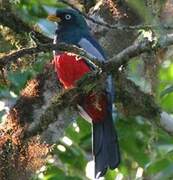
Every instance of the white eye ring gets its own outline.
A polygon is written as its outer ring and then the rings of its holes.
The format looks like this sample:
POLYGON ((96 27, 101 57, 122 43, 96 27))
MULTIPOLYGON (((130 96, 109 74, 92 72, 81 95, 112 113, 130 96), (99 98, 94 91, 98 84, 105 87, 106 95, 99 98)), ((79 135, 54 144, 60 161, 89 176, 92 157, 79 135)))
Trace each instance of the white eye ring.
POLYGON ((69 14, 65 15, 65 19, 68 20, 72 19, 71 18, 71 16, 72 15, 69 14))

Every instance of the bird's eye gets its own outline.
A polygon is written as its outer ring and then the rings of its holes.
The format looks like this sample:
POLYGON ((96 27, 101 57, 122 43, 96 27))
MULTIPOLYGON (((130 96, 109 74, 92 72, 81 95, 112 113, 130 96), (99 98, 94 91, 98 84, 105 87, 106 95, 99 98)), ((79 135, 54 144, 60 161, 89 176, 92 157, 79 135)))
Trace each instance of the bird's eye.
POLYGON ((71 15, 70 14, 66 14, 65 17, 66 20, 70 20, 71 19, 71 15))

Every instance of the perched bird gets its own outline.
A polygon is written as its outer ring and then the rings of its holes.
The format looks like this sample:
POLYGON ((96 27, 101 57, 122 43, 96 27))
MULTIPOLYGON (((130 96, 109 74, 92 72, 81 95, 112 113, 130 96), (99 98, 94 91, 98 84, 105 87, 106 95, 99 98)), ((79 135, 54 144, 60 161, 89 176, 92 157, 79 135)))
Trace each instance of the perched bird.
MULTIPOLYGON (((79 112, 84 118, 92 123, 93 143, 93 153, 95 165, 95 178, 100 178, 98 177, 104 176, 108 168, 115 169, 119 165, 120 161, 120 157, 118 141, 112 118, 112 106, 114 93, 111 76, 110 76, 102 83, 105 85, 105 89, 100 93, 93 92, 85 96, 80 104, 77 105, 79 112)), ((90 30, 83 16, 78 12, 72 9, 65 8, 67 9, 58 9, 55 15, 49 15, 48 19, 57 23, 57 29, 55 35, 54 43, 58 43, 63 42, 68 44, 75 45, 79 47, 84 49, 87 53, 101 61, 106 61, 106 57, 102 48, 93 37, 90 32, 90 30)), ((56 51, 54 57, 54 63, 55 69, 57 73, 58 78, 62 84, 65 89, 69 89, 75 87, 78 80, 85 74, 93 70, 93 67, 87 64, 85 60, 79 57, 72 53, 62 52, 56 51)))

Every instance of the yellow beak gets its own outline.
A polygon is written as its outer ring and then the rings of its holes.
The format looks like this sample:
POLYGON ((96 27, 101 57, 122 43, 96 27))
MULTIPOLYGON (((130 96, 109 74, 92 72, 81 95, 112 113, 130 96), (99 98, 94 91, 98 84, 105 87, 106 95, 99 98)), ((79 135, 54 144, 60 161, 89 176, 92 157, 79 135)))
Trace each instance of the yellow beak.
POLYGON ((51 21, 59 23, 60 21, 61 23, 61 18, 56 16, 57 15, 48 15, 47 19, 51 21))

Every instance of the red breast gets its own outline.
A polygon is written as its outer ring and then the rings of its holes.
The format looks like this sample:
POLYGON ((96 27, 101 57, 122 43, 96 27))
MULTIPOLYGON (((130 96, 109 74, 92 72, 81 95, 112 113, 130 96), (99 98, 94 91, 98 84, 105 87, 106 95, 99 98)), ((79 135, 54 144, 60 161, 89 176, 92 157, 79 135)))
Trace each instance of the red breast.
MULTIPOLYGON (((91 71, 90 70, 90 69, 82 58, 78 58, 75 54, 69 53, 62 53, 55 56, 53 61, 55 68, 55 70, 60 81, 63 85, 65 89, 69 89, 75 87, 76 83, 76 81, 80 79, 83 75, 91 71)), ((94 122, 99 122, 103 120, 105 118, 107 110, 106 111, 107 103, 107 99, 106 95, 102 93, 103 94, 96 95, 98 94, 94 94, 86 95, 81 105, 94 122)))
POLYGON ((67 89, 75 87, 76 81, 80 79, 84 74, 90 71, 90 69, 86 64, 82 58, 78 58, 75 54, 69 53, 63 53, 54 57, 54 61, 55 69, 57 73, 58 77, 60 81, 63 85, 65 89, 67 89))

